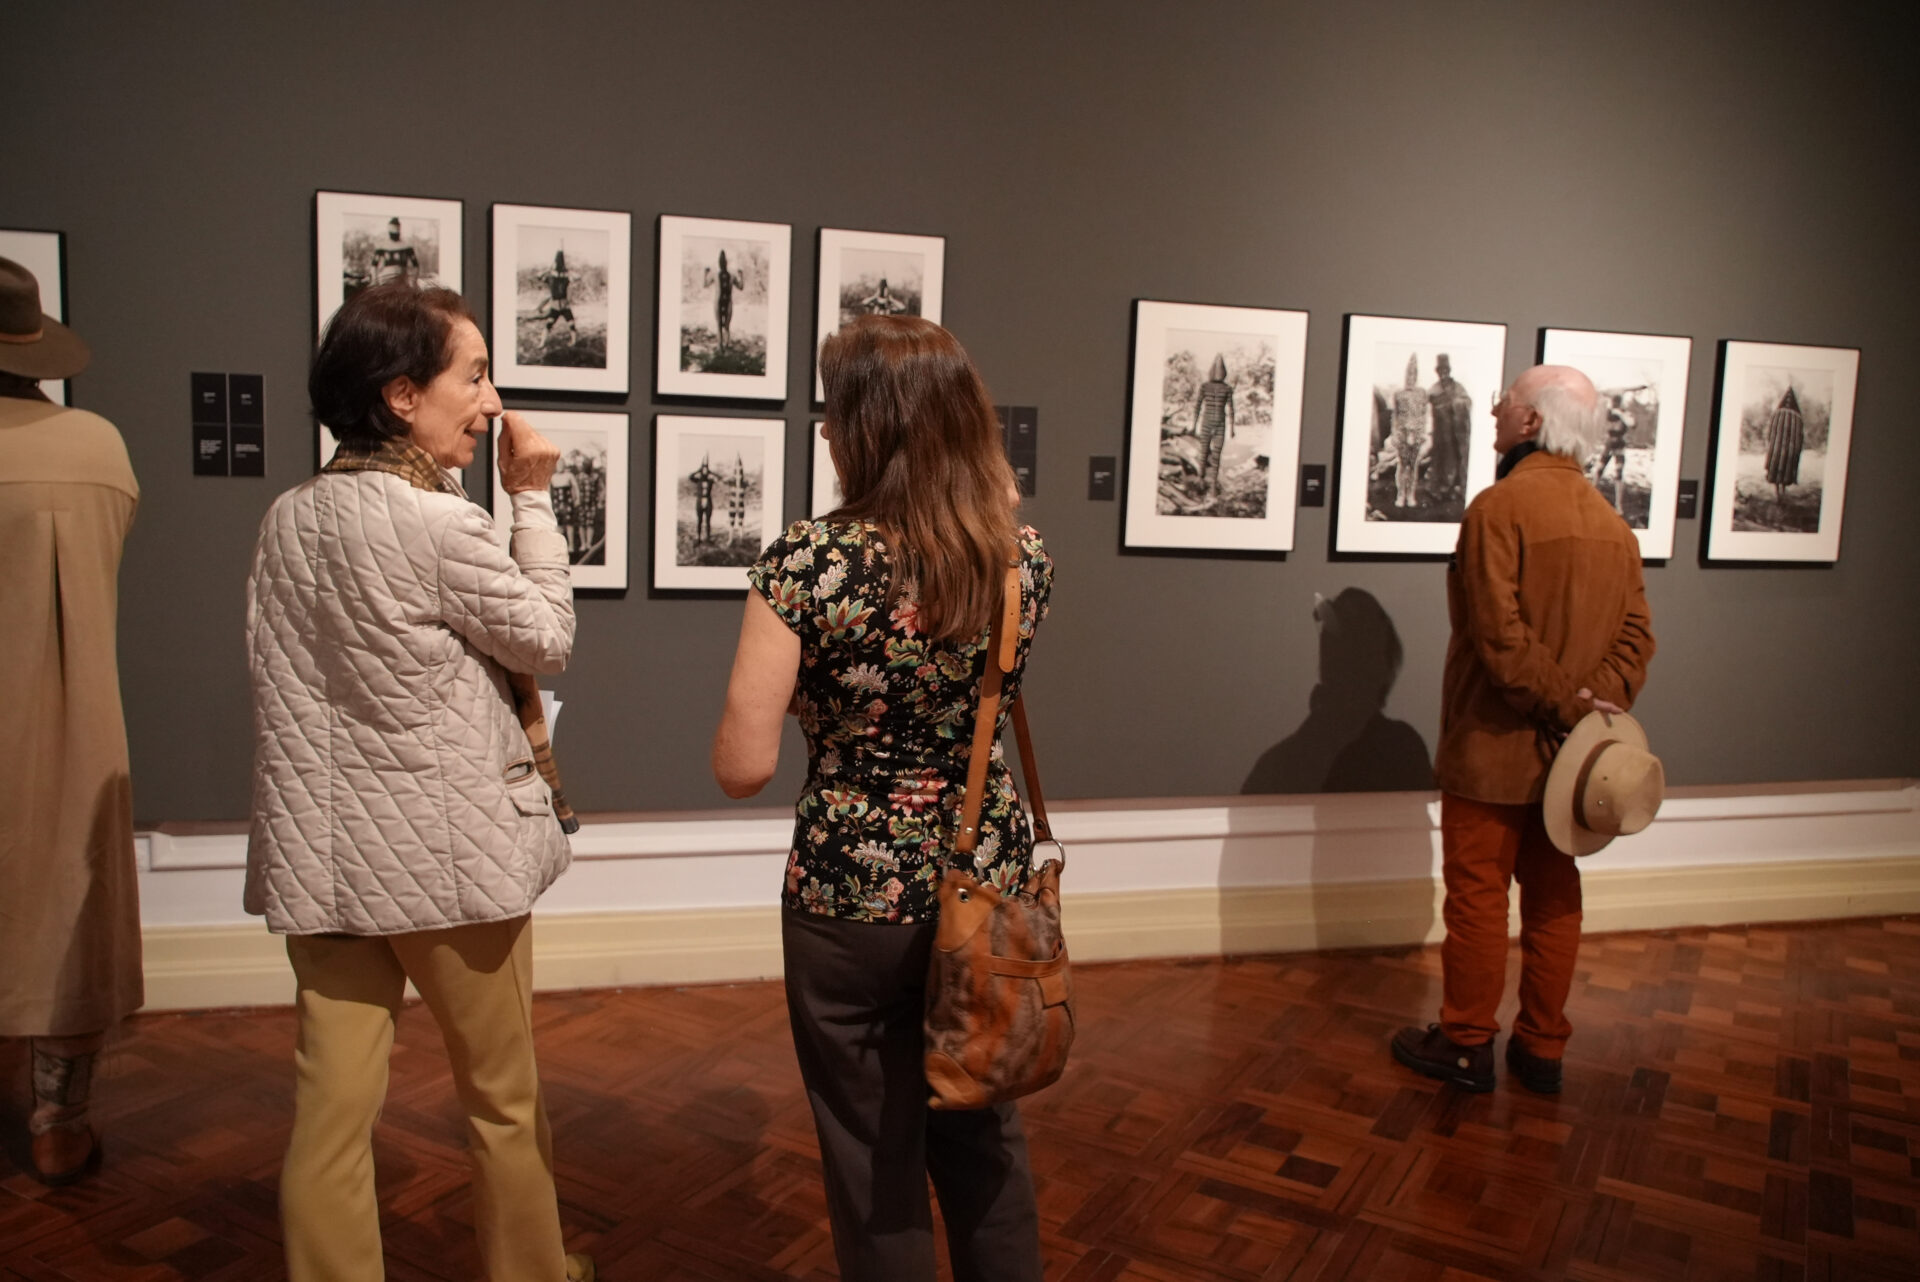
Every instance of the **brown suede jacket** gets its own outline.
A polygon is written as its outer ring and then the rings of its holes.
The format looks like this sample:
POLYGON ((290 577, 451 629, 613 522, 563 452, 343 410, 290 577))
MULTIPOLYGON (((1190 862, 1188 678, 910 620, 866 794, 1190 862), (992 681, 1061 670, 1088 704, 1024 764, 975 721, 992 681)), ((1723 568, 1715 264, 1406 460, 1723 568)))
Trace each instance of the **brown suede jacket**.
POLYGON ((1447 582, 1452 633, 1446 658, 1436 774, 1441 789, 1473 800, 1505 804, 1538 803, 1557 742, 1589 708, 1574 696, 1584 686, 1597 697, 1628 708, 1639 692, 1655 647, 1643 585, 1641 560, 1634 533, 1587 480, 1577 461, 1537 451, 1521 459, 1508 475, 1475 498, 1465 514, 1447 582))

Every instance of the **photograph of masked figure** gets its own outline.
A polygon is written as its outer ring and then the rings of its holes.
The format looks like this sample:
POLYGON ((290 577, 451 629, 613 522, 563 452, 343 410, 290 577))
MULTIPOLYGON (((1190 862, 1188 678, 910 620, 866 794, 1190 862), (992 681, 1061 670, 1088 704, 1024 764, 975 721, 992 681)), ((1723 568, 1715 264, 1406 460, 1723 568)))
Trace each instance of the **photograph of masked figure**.
POLYGON ((1292 547, 1307 318, 1305 312, 1136 300, 1124 511, 1125 547, 1237 551, 1284 551, 1292 547))
MULTIPOLYGON (((575 589, 623 589, 627 587, 630 495, 629 464, 629 416, 623 413, 527 410, 518 412, 560 452, 548 488, 558 528, 567 545, 570 574, 575 589)), ((506 548, 511 530, 511 498, 499 481, 497 449, 492 492, 496 539, 506 548)))
POLYGON ((1599 395, 1606 431, 1583 464, 1589 479, 1635 532, 1644 558, 1658 561, 1672 554, 1692 341, 1685 337, 1545 328, 1540 333, 1540 358, 1543 363, 1570 366, 1589 376, 1599 395))
POLYGON ((861 315, 912 315, 940 324, 943 310, 945 241, 944 237, 823 228, 819 235, 813 399, 817 405, 825 398, 817 361, 820 345, 841 327, 861 315))
POLYGON ((1340 552, 1441 555, 1451 550, 1466 503, 1493 479, 1491 407, 1500 391, 1504 366, 1505 325, 1350 314, 1347 327, 1335 522, 1335 549, 1340 552))
POLYGON ((631 215, 626 212, 503 205, 492 209, 492 331, 496 385, 509 388, 614 393, 627 393, 631 324, 631 215))
POLYGON ((655 588, 743 593, 747 587, 746 569, 783 525, 785 420, 775 419, 662 415, 656 421, 654 459, 654 524, 653 579, 655 588))
POLYGON ((661 394, 778 400, 785 400, 789 315, 791 226, 663 215, 660 220, 658 323, 656 349, 658 390, 661 394))
POLYGON ((317 333, 345 300, 373 285, 403 281, 423 287, 443 287, 459 293, 462 287, 462 201, 321 191, 315 197, 317 333))
POLYGON ((1860 354, 1856 349, 1729 341, 1722 344, 1721 376, 1716 394, 1714 462, 1707 534, 1709 560, 1837 561, 1860 354))

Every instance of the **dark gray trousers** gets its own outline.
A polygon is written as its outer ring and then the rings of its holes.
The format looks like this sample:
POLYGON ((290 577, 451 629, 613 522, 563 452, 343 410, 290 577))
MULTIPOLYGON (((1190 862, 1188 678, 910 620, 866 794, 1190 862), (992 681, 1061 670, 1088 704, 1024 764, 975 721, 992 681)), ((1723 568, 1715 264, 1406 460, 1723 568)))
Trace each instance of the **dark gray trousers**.
POLYGON ((922 1062, 924 986, 935 925, 855 922, 790 910, 782 914, 787 999, 796 1052, 816 1124, 837 1260, 843 1282, 931 1282, 936 1273, 928 1176, 940 1201, 954 1282, 1041 1282, 1038 1218, 1024 1132, 1013 1104, 972 1111, 932 1111, 922 1062))

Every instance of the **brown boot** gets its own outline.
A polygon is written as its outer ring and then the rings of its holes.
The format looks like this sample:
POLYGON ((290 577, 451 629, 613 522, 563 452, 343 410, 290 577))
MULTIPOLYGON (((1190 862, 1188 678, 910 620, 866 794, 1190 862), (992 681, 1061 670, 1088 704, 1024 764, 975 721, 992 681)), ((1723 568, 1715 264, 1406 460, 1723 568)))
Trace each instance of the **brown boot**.
POLYGON ((85 1119, 76 1122, 52 1124, 44 1130, 33 1129, 31 1151, 35 1177, 48 1187, 60 1187, 80 1181, 99 1169, 102 1151, 97 1135, 85 1119))
POLYGON ((35 1107, 29 1120, 35 1176, 43 1183, 55 1187, 75 1183, 98 1168, 101 1154, 99 1141, 88 1120, 91 1081, 95 1060, 104 1036, 35 1038, 32 1047, 32 1079, 35 1107))

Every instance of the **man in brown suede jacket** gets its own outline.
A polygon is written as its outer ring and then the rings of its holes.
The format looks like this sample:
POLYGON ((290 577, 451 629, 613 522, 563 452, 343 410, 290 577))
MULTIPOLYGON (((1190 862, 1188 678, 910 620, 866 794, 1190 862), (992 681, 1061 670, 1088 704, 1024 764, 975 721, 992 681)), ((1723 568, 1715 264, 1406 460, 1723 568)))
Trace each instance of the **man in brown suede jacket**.
POLYGON ((1561 1059, 1571 1028, 1564 1015, 1581 933, 1581 887, 1574 859, 1555 848, 1543 828, 1541 795, 1557 743, 1586 712, 1624 710, 1638 696, 1654 646, 1635 534, 1587 480, 1582 465, 1605 428, 1590 380, 1571 367, 1537 366, 1520 375, 1494 406, 1500 478, 1468 507, 1447 576, 1451 636, 1444 673, 1442 726, 1435 766, 1442 797, 1445 944, 1443 950, 1444 989, 1440 1023, 1396 1033, 1391 1049, 1401 1063, 1470 1091, 1494 1086, 1492 1045, 1505 976, 1509 882, 1521 885, 1522 1005, 1506 1050, 1509 1067, 1530 1090, 1559 1091, 1561 1059))

